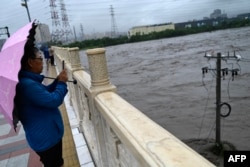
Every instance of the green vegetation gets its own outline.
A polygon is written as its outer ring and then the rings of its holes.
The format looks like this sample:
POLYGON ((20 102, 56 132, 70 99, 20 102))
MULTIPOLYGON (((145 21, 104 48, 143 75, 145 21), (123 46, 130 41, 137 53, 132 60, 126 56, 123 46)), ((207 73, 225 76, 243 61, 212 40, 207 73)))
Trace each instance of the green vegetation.
POLYGON ((219 25, 213 26, 205 26, 189 28, 172 30, 167 30, 160 32, 153 32, 149 34, 145 35, 136 35, 129 38, 126 36, 121 36, 117 38, 112 38, 106 37, 99 39, 95 39, 87 40, 79 42, 75 42, 67 45, 63 45, 63 47, 79 47, 79 49, 88 49, 100 47, 105 47, 109 46, 122 44, 136 42, 151 40, 166 38, 174 37, 192 34, 200 33, 205 32, 209 32, 217 30, 232 28, 237 28, 241 27, 250 26, 250 19, 226 19, 228 20, 221 21, 219 25))
POLYGON ((123 44, 128 42, 128 37, 126 36, 121 36, 117 38, 112 38, 106 37, 99 39, 95 39, 85 40, 81 42, 76 42, 66 45, 63 46, 65 47, 79 47, 81 49, 88 49, 100 47, 112 46, 113 45, 123 44))

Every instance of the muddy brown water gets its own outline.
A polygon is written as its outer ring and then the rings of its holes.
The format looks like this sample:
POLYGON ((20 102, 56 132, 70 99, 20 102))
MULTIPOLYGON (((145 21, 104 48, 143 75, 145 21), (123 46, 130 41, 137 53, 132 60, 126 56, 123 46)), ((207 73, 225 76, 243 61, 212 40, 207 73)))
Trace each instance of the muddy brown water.
MULTIPOLYGON (((117 86, 118 94, 164 128, 169 131, 182 140, 185 141, 192 139, 215 139, 215 108, 216 98, 215 85, 216 83, 215 72, 211 71, 203 77, 201 68, 206 66, 212 69, 215 68, 216 61, 213 59, 208 60, 204 58, 205 52, 214 53, 220 52, 224 55, 234 56, 234 51, 242 57, 241 61, 236 61, 235 59, 222 61, 222 68, 239 69, 239 75, 235 76, 233 81, 231 73, 221 80, 222 98, 222 102, 226 102, 230 104, 232 109, 231 114, 227 117, 221 119, 221 139, 231 143, 239 150, 250 150, 250 83, 250 27, 242 28, 223 30, 180 37, 142 42, 106 47, 106 54, 110 79, 112 83, 117 86)), ((88 71, 87 57, 84 50, 80 52, 82 65, 88 71)), ((226 113, 228 109, 223 107, 222 112, 226 113)))

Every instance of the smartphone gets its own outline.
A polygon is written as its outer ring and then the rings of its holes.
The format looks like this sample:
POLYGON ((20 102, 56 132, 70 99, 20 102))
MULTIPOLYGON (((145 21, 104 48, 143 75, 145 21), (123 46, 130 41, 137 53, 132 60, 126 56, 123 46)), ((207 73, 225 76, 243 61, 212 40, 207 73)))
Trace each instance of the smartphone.
POLYGON ((62 70, 64 70, 64 59, 62 62, 62 70))

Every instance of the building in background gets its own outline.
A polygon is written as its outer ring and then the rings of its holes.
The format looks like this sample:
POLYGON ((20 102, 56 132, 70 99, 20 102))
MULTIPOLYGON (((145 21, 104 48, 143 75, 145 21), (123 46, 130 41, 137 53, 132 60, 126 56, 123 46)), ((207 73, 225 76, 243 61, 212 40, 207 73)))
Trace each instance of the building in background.
POLYGON ((223 13, 222 13, 220 9, 215 9, 213 13, 210 14, 210 19, 214 19, 223 18, 227 18, 227 14, 223 13))
POLYGON ((51 41, 51 34, 49 28, 49 26, 48 25, 39 23, 37 28, 36 31, 36 36, 35 36, 37 44, 38 43, 46 43, 51 41))
POLYGON ((216 26, 220 24, 220 23, 224 21, 224 19, 220 18, 216 18, 218 19, 210 19, 204 20, 206 19, 201 20, 197 20, 185 22, 177 23, 175 25, 175 29, 177 30, 189 28, 196 28, 206 26, 216 26))
MULTIPOLYGON (((35 34, 36 43, 39 44, 47 43, 51 41, 51 34, 49 28, 49 26, 48 25, 39 23, 37 28, 36 29, 36 36, 35 34)), ((6 40, 7 39, 0 39, 0 51, 6 40)))
POLYGON ((144 35, 154 32, 159 32, 169 29, 174 30, 175 28, 174 24, 172 23, 164 23, 162 24, 155 24, 151 25, 139 26, 133 27, 130 29, 129 29, 128 33, 128 37, 130 37, 134 35, 144 35))
POLYGON ((250 19, 250 13, 243 13, 245 14, 241 14, 237 15, 237 18, 244 19, 250 19))

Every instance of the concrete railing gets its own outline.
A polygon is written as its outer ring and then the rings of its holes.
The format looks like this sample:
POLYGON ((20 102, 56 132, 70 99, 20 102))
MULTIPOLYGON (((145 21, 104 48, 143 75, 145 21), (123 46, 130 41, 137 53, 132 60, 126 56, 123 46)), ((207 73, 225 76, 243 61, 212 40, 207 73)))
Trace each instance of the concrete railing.
POLYGON ((55 59, 57 64, 57 68, 61 70, 61 61, 65 60, 65 67, 68 71, 69 79, 73 78, 77 80, 77 84, 68 84, 71 103, 77 115, 77 125, 84 135, 96 166, 101 167, 152 167, 156 166, 167 167, 192 167, 197 166, 202 167, 215 166, 177 138, 150 119, 140 111, 126 101, 116 93, 116 87, 110 83, 106 62, 105 49, 101 48, 87 50, 86 52, 88 59, 90 75, 85 71, 81 64, 78 48, 65 48, 53 47, 55 51, 55 59))

